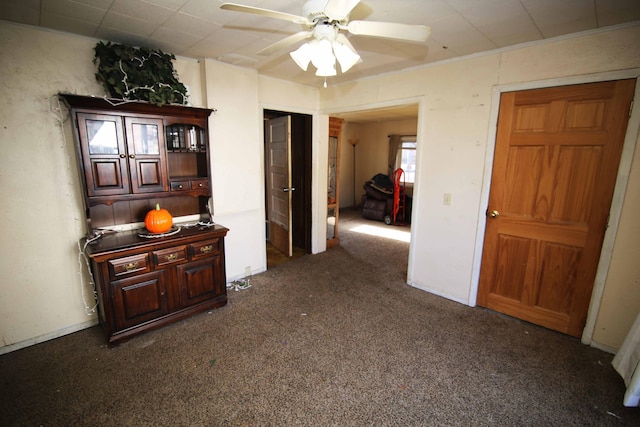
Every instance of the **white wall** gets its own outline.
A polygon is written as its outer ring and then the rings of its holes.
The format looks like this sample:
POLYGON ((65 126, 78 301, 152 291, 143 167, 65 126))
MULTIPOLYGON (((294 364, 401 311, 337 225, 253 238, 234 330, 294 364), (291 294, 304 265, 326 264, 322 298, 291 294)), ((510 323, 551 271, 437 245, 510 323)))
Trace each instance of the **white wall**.
POLYGON ((227 274, 227 279, 231 280, 244 276, 245 267, 250 267, 254 273, 266 270, 263 185, 263 170, 261 157, 262 147, 260 136, 260 126, 262 119, 258 105, 258 76, 256 71, 205 59, 201 64, 205 90, 206 107, 218 110, 210 117, 210 126, 214 220, 230 229, 225 241, 227 274))
MULTIPOLYGON (((636 26, 553 40, 540 44, 525 45, 504 51, 469 57, 392 75, 386 75, 328 88, 322 92, 321 109, 328 113, 368 109, 372 105, 403 104, 408 99, 419 98, 417 183, 414 189, 411 244, 408 277, 411 285, 465 304, 474 305, 484 224, 483 220, 491 166, 492 134, 498 105, 493 93, 503 87, 518 87, 575 83, 581 80, 616 78, 612 73, 640 67, 640 26, 636 26), (443 205, 444 192, 453 195, 450 207, 443 205)), ((637 253, 638 229, 634 220, 623 221, 624 218, 638 218, 639 205, 625 199, 618 234, 633 237, 619 242, 623 247, 614 247, 611 265, 624 271, 614 283, 605 276, 604 297, 601 306, 593 308, 590 319, 597 317, 592 344, 607 349, 616 349, 630 326, 629 319, 633 319, 640 310, 640 302, 632 296, 630 304, 621 306, 619 302, 626 295, 638 295, 640 269, 637 262, 626 266, 616 261, 616 254, 637 253)), ((637 188, 638 173, 630 175, 628 189, 637 188)), ((636 122, 630 133, 637 134, 639 126, 636 122)))
POLYGON ((72 38, 50 32, 45 33, 0 22, 0 80, 4 89, 0 103, 0 140, 3 146, 0 161, 0 196, 2 200, 1 221, 0 270, 2 274, 0 285, 0 349, 17 343, 32 344, 60 334, 84 328, 97 322, 95 313, 85 311, 82 294, 86 294, 88 305, 93 305, 92 289, 86 285, 87 275, 79 271, 77 242, 86 232, 74 146, 65 138, 71 131, 64 109, 58 111, 57 92, 103 95, 103 89, 94 79, 93 50, 96 42, 80 38, 72 38))

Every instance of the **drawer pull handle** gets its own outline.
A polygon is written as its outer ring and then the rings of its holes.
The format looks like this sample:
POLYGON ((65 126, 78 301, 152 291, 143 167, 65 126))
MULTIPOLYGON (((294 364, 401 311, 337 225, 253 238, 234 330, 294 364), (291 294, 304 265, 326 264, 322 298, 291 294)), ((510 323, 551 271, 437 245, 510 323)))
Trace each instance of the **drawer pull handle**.
POLYGON ((137 262, 131 262, 125 265, 124 267, 126 271, 131 271, 139 267, 139 262, 135 261, 137 262))
POLYGON ((178 258, 178 254, 176 253, 172 253, 166 256, 166 261, 173 261, 177 259, 178 258))
POLYGON ((200 249, 200 251, 204 254, 211 252, 213 249, 213 245, 209 245, 205 246, 202 246, 200 249))

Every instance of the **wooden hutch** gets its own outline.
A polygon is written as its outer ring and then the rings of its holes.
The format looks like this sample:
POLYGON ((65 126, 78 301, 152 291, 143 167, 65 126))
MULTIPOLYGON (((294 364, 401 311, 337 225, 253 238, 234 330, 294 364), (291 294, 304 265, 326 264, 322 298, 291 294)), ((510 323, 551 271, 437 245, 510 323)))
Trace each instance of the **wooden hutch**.
POLYGON ((75 138, 77 158, 83 191, 88 234, 85 252, 90 259, 97 294, 99 319, 108 340, 112 344, 197 313, 225 305, 227 301, 224 239, 228 230, 224 227, 213 223, 210 210, 211 184, 208 118, 213 110, 170 105, 160 107, 144 102, 112 102, 103 98, 61 94, 61 98, 69 108, 75 138), (170 232, 160 235, 152 235, 142 225, 145 215, 158 203, 175 217, 187 218, 184 223, 175 223, 170 232))

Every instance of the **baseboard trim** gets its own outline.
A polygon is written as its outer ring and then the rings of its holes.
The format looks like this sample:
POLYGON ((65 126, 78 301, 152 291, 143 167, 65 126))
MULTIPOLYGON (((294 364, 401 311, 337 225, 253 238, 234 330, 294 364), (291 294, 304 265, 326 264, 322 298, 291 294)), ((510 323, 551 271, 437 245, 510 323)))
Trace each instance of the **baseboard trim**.
POLYGON ((419 283, 417 283, 411 280, 407 280, 407 284, 413 287, 421 290, 452 301, 465 305, 469 306, 471 305, 468 300, 462 299, 440 291, 430 288, 429 287, 419 283))
POLYGON ((88 321, 69 326, 55 331, 32 338, 16 343, 1 347, 0 348, 0 355, 8 353, 38 344, 47 341, 54 339, 85 329, 92 327, 98 324, 98 319, 93 319, 88 321))

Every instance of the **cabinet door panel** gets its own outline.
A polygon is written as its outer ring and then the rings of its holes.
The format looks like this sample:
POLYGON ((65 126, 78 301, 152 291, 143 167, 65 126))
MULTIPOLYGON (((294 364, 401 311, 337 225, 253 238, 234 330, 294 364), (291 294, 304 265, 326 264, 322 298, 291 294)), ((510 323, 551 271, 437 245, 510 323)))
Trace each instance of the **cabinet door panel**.
POLYGON ((180 295, 180 303, 183 308, 192 305, 208 300, 224 293, 225 279, 223 274, 222 257, 218 255, 210 258, 192 262, 177 266, 180 295))
POLYGON ((126 153, 121 118, 117 116, 94 114, 78 113, 78 130, 80 135, 83 167, 86 181, 88 196, 95 196, 116 195, 129 193, 129 177, 126 165, 126 153))
POLYGON ((139 193, 168 191, 168 181, 166 171, 166 151, 163 147, 165 143, 162 120, 156 119, 132 117, 125 117, 125 123, 127 139, 127 146, 129 157, 129 167, 131 178, 132 193, 139 193))
POLYGON ((113 295, 114 310, 116 327, 119 330, 138 325, 142 323, 159 317, 168 313, 168 299, 166 295, 166 286, 165 282, 164 271, 158 271, 116 281, 111 283, 111 290, 113 295))
POLYGON ((121 172, 121 164, 120 159, 91 159, 91 166, 93 181, 93 186, 92 190, 95 192, 110 189, 115 190, 119 193, 123 191, 127 191, 123 184, 123 175, 121 172))

